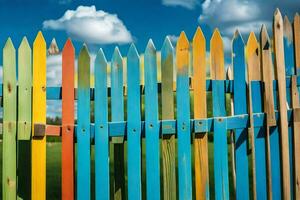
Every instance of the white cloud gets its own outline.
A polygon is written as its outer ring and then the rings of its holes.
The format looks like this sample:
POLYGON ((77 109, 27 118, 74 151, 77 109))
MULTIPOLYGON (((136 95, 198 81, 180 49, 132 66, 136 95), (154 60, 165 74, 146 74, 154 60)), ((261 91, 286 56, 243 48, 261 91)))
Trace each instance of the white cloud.
POLYGON ((166 6, 180 6, 188 9, 192 9, 191 10, 196 8, 196 6, 200 5, 199 1, 197 0, 162 0, 162 4, 166 6))
POLYGON ((280 1, 278 0, 268 0, 264 1, 256 0, 251 1, 245 0, 205 0, 202 4, 202 13, 199 18, 199 23, 204 23, 212 27, 212 28, 219 27, 222 33, 226 36, 232 38, 234 33, 236 29, 239 29, 242 34, 249 34, 250 31, 259 32, 260 28, 262 24, 266 24, 271 31, 272 20, 274 11, 278 6, 281 10, 282 14, 287 14, 291 18, 300 7, 299 3, 293 0, 280 1))
POLYGON ((103 44, 120 43, 118 44, 128 43, 133 41, 131 33, 127 29, 123 22, 119 19, 117 15, 108 13, 102 10, 96 10, 96 6, 80 6, 75 10, 67 10, 64 15, 60 18, 55 20, 51 19, 43 22, 43 28, 45 29, 58 30, 65 31, 71 38, 91 44, 103 44))

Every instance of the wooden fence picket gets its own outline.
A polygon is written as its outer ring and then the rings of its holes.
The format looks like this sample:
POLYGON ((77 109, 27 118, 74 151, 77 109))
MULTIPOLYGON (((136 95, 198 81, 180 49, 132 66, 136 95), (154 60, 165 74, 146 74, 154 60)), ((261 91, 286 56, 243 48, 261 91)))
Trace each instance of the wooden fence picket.
POLYGON ((17 182, 16 171, 16 134, 17 107, 17 99, 16 76, 16 54, 14 46, 10 38, 9 38, 6 43, 3 50, 3 113, 3 173, 2 175, 3 199, 16 199, 17 182))
MULTIPOLYGON (((299 95, 297 85, 297 76, 292 76, 291 79, 291 87, 292 101, 293 117, 293 149, 294 153, 293 156, 294 164, 293 168, 294 172, 294 183, 298 183, 300 179, 300 159, 298 155, 300 152, 300 140, 299 136, 300 130, 300 110, 299 95)), ((294 184, 294 198, 299 200, 300 196, 300 185, 298 184, 294 184)))
POLYGON ((191 138, 190 131, 191 133, 190 120, 190 113, 189 90, 189 42, 184 32, 181 33, 177 42, 176 51, 176 60, 177 72, 176 87, 177 93, 176 97, 177 107, 177 127, 178 149, 178 175, 179 187, 178 185, 179 193, 179 199, 182 200, 188 199, 192 199, 192 180, 191 153, 191 138))
POLYGON ((75 51, 72 43, 70 39, 68 39, 63 49, 62 54, 62 158, 61 156, 62 162, 62 200, 70 200, 74 199, 74 73, 75 67, 74 63, 75 59, 75 51))
POLYGON ((42 200, 46 199, 46 136, 45 132, 46 128, 46 44, 43 36, 41 32, 39 32, 34 42, 33 47, 33 87, 32 94, 33 94, 32 101, 32 135, 33 135, 31 148, 32 148, 32 185, 31 192, 32 196, 32 200, 42 200))
POLYGON ((226 116, 225 103, 225 90, 224 92, 225 84, 225 75, 224 60, 223 43, 221 35, 218 29, 216 29, 213 34, 210 43, 211 55, 210 53, 211 67, 211 79, 213 80, 212 85, 212 99, 214 122, 214 168, 215 190, 215 199, 229 199, 229 188, 228 165, 227 134, 225 116, 226 116))
POLYGON ((283 22, 281 14, 279 10, 277 9, 274 14, 273 30, 274 32, 274 45, 275 71, 275 76, 277 80, 279 104, 280 119, 280 134, 281 154, 282 176, 282 183, 283 199, 290 199, 291 195, 290 184, 289 151, 288 126, 287 112, 286 95, 286 88, 285 65, 284 56, 283 33, 283 22))
MULTIPOLYGON (((194 36, 192 45, 193 51, 193 72, 194 102, 194 119, 207 118, 207 107, 206 100, 207 102, 206 93, 206 41, 202 30, 198 27, 194 36)), ((194 167, 195 175, 195 194, 197 200, 202 199, 210 199, 209 190, 209 176, 208 153, 208 133, 195 133, 194 140, 194 155, 195 163, 194 167)))
POLYGON ((109 157, 109 143, 108 120, 108 104, 107 81, 107 62, 104 54, 101 48, 97 54, 95 61, 95 67, 94 71, 95 77, 95 100, 94 104, 95 126, 95 196, 97 200, 106 200, 110 199, 110 182, 109 157))
POLYGON ((127 123, 128 121, 127 130, 127 136, 128 146, 127 150, 128 168, 128 199, 142 199, 141 174, 142 176, 141 169, 141 115, 140 92, 140 68, 139 55, 133 43, 129 49, 127 56, 127 123))
POLYGON ((78 61, 78 88, 77 93, 78 97, 77 106, 77 125, 78 123, 77 130, 77 200, 86 200, 90 199, 91 186, 90 185, 91 181, 90 174, 91 161, 90 154, 90 118, 90 58, 87 47, 88 46, 84 45, 81 50, 79 54, 78 61))
MULTIPOLYGON (((162 112, 162 120, 170 120, 174 119, 174 101, 173 86, 174 64, 174 50, 171 43, 169 37, 166 37, 161 50, 161 89, 162 87, 161 94, 162 104, 161 108, 162 112)), ((163 177, 163 190, 164 196, 163 194, 164 199, 169 200, 176 199, 176 185, 176 144, 175 135, 165 135, 162 132, 162 155, 163 177)))
POLYGON ((151 39, 150 39, 145 50, 144 65, 145 94, 145 126, 146 148, 146 190, 147 194, 146 195, 147 199, 160 199, 160 158, 159 151, 160 153, 159 134, 158 111, 158 105, 157 82, 157 65, 156 50, 153 43, 151 39))
POLYGON ((251 104, 250 111, 249 110, 251 127, 253 130, 254 137, 253 135, 254 151, 252 148, 252 153, 254 153, 255 161, 254 163, 255 167, 255 172, 252 173, 255 175, 255 184, 256 188, 254 188, 256 191, 254 198, 258 199, 267 200, 267 180, 266 147, 266 137, 263 127, 254 127, 254 120, 252 114, 259 113, 263 112, 262 105, 262 85, 258 81, 262 80, 260 60, 260 52, 259 45, 254 33, 251 32, 248 39, 247 46, 247 58, 248 74, 249 100, 249 104, 251 104))
POLYGON ((32 103, 31 105, 32 95, 32 58, 31 49, 25 36, 19 46, 18 53, 18 115, 18 127, 17 131, 18 143, 17 151, 18 149, 17 164, 18 169, 22 169, 22 173, 18 173, 18 197, 24 199, 31 199, 31 184, 27 184, 31 181, 31 143, 30 141, 31 137, 32 103))
MULTIPOLYGON (((234 82, 233 88, 234 98, 234 114, 236 115, 247 114, 247 110, 246 77, 245 58, 244 45, 243 39, 238 31, 236 31, 233 39, 232 48, 233 55, 232 58, 234 82)), ((247 144, 248 140, 248 133, 247 129, 235 129, 235 142, 236 176, 236 199, 249 199, 249 182, 248 159, 248 148, 247 144)))
POLYGON ((271 50, 271 45, 266 26, 263 24, 260 35, 261 63, 261 70, 263 83, 263 87, 264 111, 266 114, 266 130, 265 128, 266 145, 267 172, 268 193, 270 197, 277 197, 281 195, 280 187, 280 183, 281 175, 280 177, 279 152, 279 138, 278 131, 277 127, 270 128, 276 125, 275 112, 274 97, 276 97, 273 90, 273 82, 274 76, 272 59, 271 50))
MULTIPOLYGON (((111 62, 111 122, 124 121, 124 108, 123 85, 123 62, 122 57, 118 48, 116 47, 114 51, 113 56, 111 62)), ((124 137, 113 137, 112 140, 113 145, 114 175, 114 199, 125 199, 125 194, 124 161, 124 137)))

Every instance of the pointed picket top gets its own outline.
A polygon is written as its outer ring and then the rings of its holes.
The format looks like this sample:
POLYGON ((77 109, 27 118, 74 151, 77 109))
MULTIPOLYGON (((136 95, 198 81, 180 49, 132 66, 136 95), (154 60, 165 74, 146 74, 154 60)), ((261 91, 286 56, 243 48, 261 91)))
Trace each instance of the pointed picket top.
POLYGON ((244 45, 244 42, 242 37, 239 31, 240 30, 236 30, 234 34, 233 40, 232 41, 233 47, 236 45, 244 45))
POLYGON ((46 43, 43 35, 41 31, 39 31, 35 39, 33 44, 34 48, 40 47, 41 48, 46 48, 46 43))
POLYGON ((177 42, 176 49, 177 68, 177 73, 180 74, 184 74, 188 73, 189 55, 189 42, 186 35, 184 31, 182 31, 177 42))
POLYGON ((118 47, 115 47, 114 52, 112 58, 112 67, 119 67, 117 66, 123 67, 123 65, 122 56, 118 47), (115 64, 118 63, 120 64, 115 64))
POLYGON ((74 47, 72 42, 70 38, 68 38, 63 48, 63 52, 66 51, 74 51, 74 47))
POLYGON ((59 54, 60 50, 59 49, 55 38, 53 38, 47 51, 48 55, 55 55, 59 54))
POLYGON ((28 51, 29 50, 30 52, 31 48, 26 37, 23 37, 23 38, 20 45, 18 49, 20 51, 28 51))
POLYGON ((261 80, 261 70, 260 63, 259 48, 259 44, 257 40, 254 32, 251 32, 248 38, 246 50, 246 54, 248 70, 248 81, 255 80, 261 80))
POLYGON ((132 43, 130 46, 129 50, 128 51, 127 58, 135 59, 139 59, 139 55, 137 50, 134 44, 132 43))
POLYGON ((80 51, 79 56, 80 57, 88 57, 89 59, 89 52, 86 44, 83 44, 83 46, 80 51))
POLYGON ((197 27, 196 31, 193 38, 193 43, 194 43, 199 40, 201 41, 205 40, 205 37, 200 27, 197 27))
POLYGON ((283 25, 283 29, 284 37, 288 39, 286 40, 290 43, 289 44, 293 41, 293 33, 292 26, 287 16, 284 17, 283 25))
POLYGON ((283 27, 281 26, 283 19, 282 21, 282 16, 280 11, 279 8, 277 8, 274 13, 274 22, 276 22, 276 21, 280 23, 281 24, 276 24, 276 26, 278 29, 283 27))
POLYGON ((96 63, 97 61, 100 65, 101 66, 106 66, 107 64, 107 60, 104 53, 102 48, 101 47, 97 53, 97 55, 95 61, 96 63))
POLYGON ((226 73, 226 78, 229 80, 233 80, 233 73, 231 67, 232 66, 229 66, 226 73))
POLYGON ((268 34, 267 29, 265 25, 262 25, 261 31, 260 35, 261 39, 262 50, 267 50, 271 49, 270 39, 268 34))
POLYGON ((149 40, 146 47, 145 52, 145 56, 148 55, 155 53, 156 53, 156 49, 154 44, 152 40, 153 39, 149 39, 149 40))
POLYGON ((9 50, 10 51, 15 51, 15 48, 12 41, 10 37, 9 37, 6 42, 3 50, 5 51, 9 50))
POLYGON ((223 43, 221 35, 218 29, 215 29, 215 30, 210 41, 210 48, 211 52, 210 57, 211 63, 211 78, 215 80, 221 80, 225 79, 224 57, 223 43))
POLYGON ((162 54, 164 51, 164 53, 168 52, 173 51, 173 46, 171 41, 169 37, 168 35, 165 39, 161 49, 162 54))

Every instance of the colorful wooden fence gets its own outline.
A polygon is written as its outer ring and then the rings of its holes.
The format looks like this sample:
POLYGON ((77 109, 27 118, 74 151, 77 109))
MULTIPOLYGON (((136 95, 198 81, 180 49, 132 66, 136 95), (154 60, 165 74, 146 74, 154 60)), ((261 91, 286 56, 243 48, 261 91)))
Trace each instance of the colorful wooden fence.
POLYGON ((94 72, 95 82, 93 89, 90 84, 90 57, 87 47, 83 46, 78 57, 78 87, 75 89, 75 49, 69 39, 62 50, 62 87, 46 87, 46 43, 40 31, 31 49, 25 37, 18 50, 18 59, 12 42, 9 38, 3 50, 3 86, 0 91, 3 101, 3 199, 46 199, 46 137, 53 136, 62 137, 62 175, 61 179, 62 199, 90 199, 92 180, 95 181, 95 199, 141 199, 145 197, 149 199, 230 199, 233 192, 236 199, 300 199, 300 144, 299 140, 300 126, 299 90, 300 82, 300 19, 297 13, 292 24, 276 10, 273 25, 273 41, 269 38, 266 27, 262 26, 258 42, 254 33, 250 33, 246 46, 238 30, 233 36, 231 52, 232 62, 229 68, 225 66, 224 46, 220 32, 216 29, 210 40, 210 58, 208 63, 206 57, 206 39, 199 27, 191 43, 182 31, 175 48, 167 37, 160 52, 160 63, 158 59, 159 53, 150 39, 142 59, 134 45, 130 46, 125 63, 117 47, 109 64, 102 50, 97 53, 94 72), (46 125, 46 100, 62 100, 62 125, 46 125), (95 179, 91 177, 91 145, 95 147, 95 179), (229 154, 229 130, 234 132, 234 152, 229 154), (232 114, 226 112, 226 102, 230 100, 227 94, 233 95, 232 114), (75 123, 75 101, 77 101, 77 123, 75 123), (228 74, 233 73, 232 79, 226 79, 226 69, 228 74), (210 79, 207 79, 207 66, 210 66, 210 79), (127 83, 123 82, 123 75, 126 71, 127 83), (143 178, 143 162, 147 167, 143 178), (112 82, 108 88, 109 71, 112 82), (208 110, 212 110, 212 116, 208 118, 208 110), (95 119, 92 124, 91 117, 92 110, 95 119), (110 167, 112 158, 114 158, 114 167, 110 167), (94 101, 93 111, 90 105, 90 101, 94 101), (123 165, 127 156, 127 168, 123 165), (146 146, 143 152, 143 137, 146 146), (213 138, 213 144, 209 139, 210 134, 213 138), (212 103, 206 100, 212 96, 212 103), (161 83, 157 78, 161 73, 161 83), (141 153, 145 154, 145 161, 141 153))

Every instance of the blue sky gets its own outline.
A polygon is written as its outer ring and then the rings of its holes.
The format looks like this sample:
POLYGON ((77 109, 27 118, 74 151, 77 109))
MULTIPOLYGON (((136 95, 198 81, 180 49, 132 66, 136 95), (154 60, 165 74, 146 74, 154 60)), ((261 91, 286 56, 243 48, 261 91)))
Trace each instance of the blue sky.
MULTIPOLYGON (((3 47, 8 37, 11 37, 16 47, 17 48, 23 36, 27 36, 31 45, 38 31, 42 30, 48 46, 53 38, 55 38, 60 49, 63 47, 65 41, 69 36, 73 40, 76 50, 77 55, 83 42, 87 43, 91 54, 94 55, 100 47, 103 48, 108 60, 110 60, 115 45, 119 45, 122 55, 126 55, 130 43, 135 43, 139 52, 142 53, 149 39, 152 38, 157 49, 160 49, 164 39, 168 34, 175 44, 180 31, 184 30, 189 38, 192 39, 194 32, 199 25, 207 38, 207 47, 209 50, 209 40, 212 32, 215 27, 219 28, 223 36, 225 48, 227 64, 230 64, 230 53, 231 39, 236 28, 240 30, 246 42, 250 30, 258 33, 262 24, 266 24, 270 31, 271 29, 273 13, 278 6, 283 15, 287 15, 291 20, 295 13, 300 11, 300 2, 296 0, 264 0, 266 1, 256 0, 249 1, 243 0, 124 0, 103 0, 99 1, 79 0, 0 0, 0 46, 3 47)), ((56 78, 61 76, 61 55, 48 57, 47 62, 47 85, 59 85, 61 81, 56 78)), ((53 113, 58 110, 56 104, 52 107, 53 113)), ((0 58, 0 70, 2 63, 2 55, 0 58)), ((2 77, 2 69, 0 75, 2 77)))

